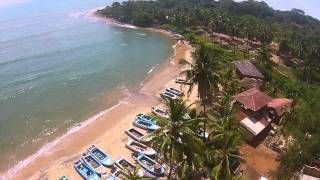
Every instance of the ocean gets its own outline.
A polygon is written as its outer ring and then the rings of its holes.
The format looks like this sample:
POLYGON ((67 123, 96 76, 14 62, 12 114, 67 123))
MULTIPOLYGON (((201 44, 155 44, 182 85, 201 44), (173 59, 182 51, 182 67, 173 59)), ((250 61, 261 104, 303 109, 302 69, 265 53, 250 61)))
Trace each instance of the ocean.
POLYGON ((78 126, 98 113, 118 103, 118 100, 124 96, 123 90, 129 88, 138 88, 143 82, 144 77, 168 58, 172 52, 172 41, 160 34, 136 29, 111 26, 102 21, 98 21, 87 17, 88 10, 112 4, 112 0, 27 0, 23 3, 19 3, 8 6, 0 4, 0 152, 0 172, 4 172, 11 168, 19 162, 36 152, 42 147, 66 133, 74 127, 78 126))

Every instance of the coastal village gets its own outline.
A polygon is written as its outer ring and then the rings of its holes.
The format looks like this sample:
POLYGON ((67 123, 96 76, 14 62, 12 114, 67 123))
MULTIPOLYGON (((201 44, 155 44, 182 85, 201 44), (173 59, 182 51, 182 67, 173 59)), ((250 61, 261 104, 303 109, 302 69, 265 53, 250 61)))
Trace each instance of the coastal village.
MULTIPOLYGON (((54 153, 45 154, 26 166, 26 169, 16 174, 17 180, 27 176, 31 179, 58 179, 62 180, 77 179, 128 179, 132 180, 145 178, 154 179, 202 179, 229 180, 236 179, 265 180, 282 179, 276 176, 282 164, 282 157, 296 140, 293 136, 286 134, 286 129, 297 107, 297 102, 294 95, 279 93, 278 88, 270 79, 275 72, 289 80, 292 74, 279 52, 279 43, 272 41, 262 42, 258 40, 238 37, 197 27, 196 35, 185 34, 158 25, 152 27, 140 28, 136 27, 138 30, 161 34, 174 42, 172 57, 146 77, 138 91, 125 91, 127 97, 109 110, 97 116, 94 123, 87 125, 69 137, 65 137, 63 145, 57 143, 52 148, 54 153), (51 166, 45 166, 48 161, 52 161, 51 166), (270 52, 266 50, 265 46, 270 47, 270 52)), ((320 162, 318 157, 311 157, 315 159, 303 164, 302 168, 295 172, 295 177, 302 180, 315 180, 320 178, 320 162)), ((124 26, 123 22, 113 17, 104 17, 98 12, 99 19, 113 26, 124 26)), ((301 60, 297 58, 291 58, 290 63, 299 64, 301 60)), ((304 133, 306 140, 313 135, 304 133)))
MULTIPOLYGON (((172 70, 169 74, 161 72, 156 72, 152 80, 141 89, 140 93, 149 96, 153 96, 158 99, 154 106, 145 107, 143 111, 136 114, 132 113, 126 118, 125 123, 120 126, 113 127, 105 136, 101 138, 93 145, 71 160, 64 161, 53 167, 59 169, 59 171, 45 171, 44 173, 46 178, 77 179, 76 171, 87 180, 91 177, 98 179, 112 179, 116 178, 121 179, 131 179, 127 177, 144 177, 165 179, 170 170, 169 163, 161 163, 156 160, 157 150, 150 148, 150 140, 147 135, 161 128, 157 123, 157 116, 166 119, 170 118, 170 112, 166 106, 161 99, 169 99, 174 101, 178 99, 182 99, 201 112, 201 103, 199 97, 197 88, 192 89, 189 93, 190 82, 185 76, 181 76, 181 72, 191 67, 189 64, 183 65, 182 60, 190 63, 194 63, 193 54, 195 51, 191 44, 180 35, 167 31, 157 29, 152 31, 163 33, 176 39, 177 42, 174 47, 175 55, 166 66, 171 66, 172 70), (152 86, 154 81, 164 78, 166 82, 163 87, 157 87, 156 94, 149 94, 145 86, 152 86), (112 137, 112 132, 116 130, 121 132, 121 136, 112 137), (92 168, 83 169, 88 166, 85 164, 89 164, 92 168), (121 143, 111 143, 118 140, 121 143), (110 144, 111 146, 117 150, 111 150, 110 144), (78 161, 73 164, 76 159, 82 159, 78 161)), ((240 164, 236 164, 232 169, 235 176, 244 177, 247 179, 259 179, 263 180, 271 178, 270 173, 276 170, 279 164, 279 155, 286 147, 285 141, 281 136, 281 129, 283 125, 282 118, 285 114, 290 111, 293 105, 293 100, 285 97, 272 97, 260 90, 260 88, 265 77, 255 66, 251 60, 234 60, 230 65, 236 73, 239 84, 241 88, 241 92, 232 97, 232 104, 237 107, 236 118, 238 126, 245 131, 246 137, 240 148, 240 153, 243 160, 240 164)), ((315 169, 315 167, 306 166, 301 176, 305 178, 318 173, 315 169)), ((185 122, 192 118, 188 115, 186 115, 185 122)), ((204 177, 193 177, 197 179, 204 179, 204 177)))

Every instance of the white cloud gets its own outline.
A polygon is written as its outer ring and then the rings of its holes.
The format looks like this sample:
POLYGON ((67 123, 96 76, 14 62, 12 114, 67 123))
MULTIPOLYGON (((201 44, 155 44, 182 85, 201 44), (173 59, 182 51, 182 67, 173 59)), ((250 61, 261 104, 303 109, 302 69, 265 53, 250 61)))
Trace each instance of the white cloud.
POLYGON ((3 7, 12 6, 13 5, 25 3, 30 1, 32 0, 0 0, 0 8, 3 7))

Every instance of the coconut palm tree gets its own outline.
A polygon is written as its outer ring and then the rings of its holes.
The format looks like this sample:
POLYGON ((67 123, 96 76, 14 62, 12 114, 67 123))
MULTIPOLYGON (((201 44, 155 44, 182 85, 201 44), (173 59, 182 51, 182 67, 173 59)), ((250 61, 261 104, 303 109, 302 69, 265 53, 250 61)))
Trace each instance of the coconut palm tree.
POLYGON ((228 179, 232 179, 233 175, 232 168, 232 163, 240 161, 241 158, 239 152, 240 142, 240 138, 237 134, 233 133, 224 133, 220 138, 222 139, 215 139, 219 141, 220 142, 215 144, 220 144, 214 149, 215 155, 215 157, 214 157, 216 165, 210 174, 211 177, 216 180, 225 179, 230 180, 228 179))
POLYGON ((222 75, 220 83, 222 85, 223 89, 224 95, 228 94, 228 96, 233 96, 237 94, 240 90, 240 88, 239 81, 237 80, 235 71, 231 69, 230 68, 227 72, 222 75))
POLYGON ((151 146, 157 150, 161 156, 163 161, 169 163, 170 170, 167 178, 171 179, 173 172, 176 166, 180 172, 179 168, 186 167, 186 161, 189 167, 193 167, 193 163, 188 161, 190 160, 188 156, 192 151, 193 157, 197 154, 201 154, 203 143, 199 137, 198 132, 198 125, 201 119, 196 119, 186 120, 183 118, 188 111, 190 106, 187 106, 185 101, 181 99, 176 100, 172 100, 167 98, 163 98, 164 102, 167 107, 169 115, 169 119, 162 118, 160 117, 156 117, 157 121, 161 128, 151 133, 148 137, 152 139, 151 142, 151 146))
POLYGON ((124 172, 128 175, 123 179, 128 180, 146 180, 149 178, 142 178, 139 176, 139 172, 141 168, 138 164, 134 170, 133 172, 131 169, 124 169, 124 172))
POLYGON ((232 166, 235 163, 241 161, 239 149, 241 144, 240 132, 239 134, 238 128, 233 117, 227 117, 222 119, 213 121, 210 127, 212 131, 209 135, 209 144, 208 142, 210 148, 207 157, 212 162, 213 168, 209 175, 212 179, 225 179, 229 180, 233 179, 232 166))
MULTIPOLYGON (((210 55, 210 47, 204 43, 202 42, 201 41, 200 45, 195 54, 195 63, 193 64, 188 64, 192 67, 182 72, 181 71, 181 75, 185 75, 187 80, 193 83, 190 85, 188 93, 192 93, 191 92, 195 84, 198 88, 198 94, 201 100, 203 107, 203 111, 205 115, 206 111, 206 104, 209 99, 212 95, 212 91, 215 89, 218 89, 219 75, 217 72, 218 67, 218 63, 212 58, 214 57, 210 55)), ((206 129, 206 121, 204 121, 204 132, 206 129)), ((204 136, 204 140, 205 142, 205 138, 204 136)))

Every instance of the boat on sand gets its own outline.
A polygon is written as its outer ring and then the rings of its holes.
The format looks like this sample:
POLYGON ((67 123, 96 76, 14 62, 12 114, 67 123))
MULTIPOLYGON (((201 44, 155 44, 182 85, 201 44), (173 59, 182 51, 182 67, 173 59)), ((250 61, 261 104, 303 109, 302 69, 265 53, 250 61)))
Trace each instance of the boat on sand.
POLYGON ((144 154, 148 156, 152 156, 156 155, 156 151, 153 149, 149 147, 147 147, 147 146, 136 141, 130 140, 126 145, 127 148, 136 153, 139 153, 144 154))
POLYGON ((161 95, 165 97, 169 98, 173 100, 175 100, 179 98, 178 96, 167 91, 163 91, 162 93, 161 91, 161 95))
POLYGON ((164 90, 166 91, 173 94, 177 96, 182 96, 185 94, 183 92, 175 88, 171 87, 167 88, 164 90))
POLYGON ((136 160, 139 165, 147 171, 154 175, 159 176, 163 176, 166 172, 165 168, 157 162, 149 157, 143 154, 134 154, 133 158, 136 160))
POLYGON ((133 125, 140 128, 147 130, 152 131, 156 130, 160 128, 161 127, 157 125, 152 123, 153 122, 143 120, 137 117, 133 122, 133 125))
POLYGON ((89 152, 86 152, 82 154, 82 156, 81 160, 86 164, 99 175, 106 174, 106 168, 102 166, 103 165, 99 163, 89 152))
POLYGON ((111 167, 113 165, 113 161, 111 157, 110 155, 109 157, 109 155, 105 153, 97 147, 94 145, 92 145, 89 149, 88 147, 88 152, 101 164, 104 166, 111 167))
MULTIPOLYGON (((132 172, 134 172, 136 169, 136 165, 135 165, 128 160, 122 157, 120 158, 115 162, 116 166, 120 168, 122 170, 126 170, 132 172)), ((138 170, 138 175, 139 177, 143 177, 144 175, 144 173, 142 169, 138 170)))
POLYGON ((99 175, 95 172, 86 164, 83 161, 79 160, 74 163, 74 167, 75 169, 83 179, 88 180, 100 180, 100 179, 99 175))
POLYGON ((169 119, 169 115, 166 110, 163 109, 159 107, 152 107, 151 109, 152 113, 156 115, 164 118, 169 119))
POLYGON ((125 132, 128 136, 137 141, 145 143, 145 142, 149 142, 150 140, 149 138, 148 140, 147 134, 145 134, 132 127, 128 128, 125 132))
POLYGON ((146 121, 150 121, 152 123, 156 124, 156 123, 155 119, 150 116, 143 114, 145 113, 141 113, 137 115, 137 118, 139 118, 146 121))

